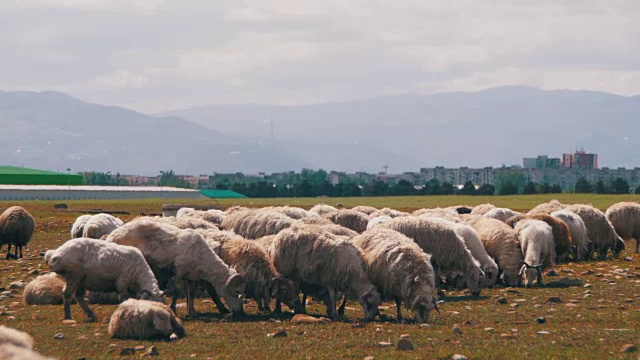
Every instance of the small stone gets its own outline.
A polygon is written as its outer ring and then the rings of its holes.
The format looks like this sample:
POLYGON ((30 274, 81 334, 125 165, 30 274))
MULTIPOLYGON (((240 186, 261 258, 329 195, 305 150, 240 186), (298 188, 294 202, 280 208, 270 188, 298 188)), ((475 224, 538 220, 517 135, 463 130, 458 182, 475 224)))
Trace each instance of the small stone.
POLYGON ((546 335, 551 334, 547 331, 538 331, 537 334, 540 335, 546 335))
POLYGON ((512 334, 501 334, 501 338, 506 339, 513 339, 516 337, 512 334))
POLYGON ((380 333, 384 331, 383 328, 377 327, 375 331, 377 332, 375 333, 380 333))
POLYGON ((510 330, 513 334, 514 332, 514 334, 519 332, 519 330, 514 328, 510 330))
POLYGON ((519 307, 519 304, 517 303, 514 303, 510 304, 511 309, 512 308, 516 308, 519 307))
POLYGON ((81 336, 80 336, 76 339, 80 340, 84 340, 88 339, 87 336, 83 335, 81 336))
POLYGON ((350 327, 356 329, 360 328, 364 328, 365 327, 365 323, 358 323, 353 325, 350 327))
POLYGON ((499 304, 506 304, 508 303, 507 299, 503 297, 500 297, 495 301, 499 304))
POLYGON ((466 356, 458 354, 454 354, 451 358, 451 360, 467 360, 468 358, 466 356))
POLYGON ((101 337, 104 336, 100 333, 94 333, 94 337, 101 337))
POLYGON ((515 302, 518 303, 522 303, 528 301, 525 299, 516 299, 515 302))
POLYGON ((0 295, 2 295, 8 297, 12 297, 13 295, 13 293, 11 291, 7 290, 8 291, 3 291, 0 295))
POLYGON ((537 309, 542 308, 542 305, 538 304, 535 304, 534 307, 535 308, 537 309))
POLYGON ((208 299, 204 299, 206 300, 202 300, 201 303, 202 304, 213 304, 213 301, 208 299))
POLYGON ((368 356, 363 359, 365 360, 374 360, 376 359, 372 356, 368 356))
POLYGON ((454 325, 453 329, 453 333, 459 335, 461 335, 463 333, 461 328, 457 325, 458 324, 454 325))
POLYGON ((543 317, 538 317, 537 320, 538 323, 542 324, 546 323, 546 319, 543 317))
POLYGON ((594 285, 590 284, 586 284, 582 287, 586 288, 590 288, 594 285))
POLYGON ((409 339, 410 337, 410 335, 408 334, 402 334, 401 333, 400 338, 405 339, 409 339))
POLYGON ((295 324, 310 323, 330 323, 331 321, 330 319, 323 317, 318 318, 314 317, 304 314, 296 314, 291 320, 291 322, 295 324))
POLYGON ((392 346, 391 342, 379 342, 378 345, 380 347, 387 347, 392 346))
POLYGON ((54 335, 54 339, 59 339, 57 340, 64 339, 64 334, 62 333, 58 333, 54 335))
POLYGON ((129 355, 133 355, 135 353, 135 349, 131 347, 124 347, 126 348, 121 348, 120 353, 121 356, 129 355))
POLYGON ((432 324, 428 324, 424 323, 426 324, 420 324, 420 328, 432 328, 433 326, 432 324))
POLYGON ((12 289, 23 289, 28 284, 24 281, 20 280, 21 281, 11 282, 9 288, 12 289))
POLYGON ((40 317, 36 314, 32 314, 31 319, 34 320, 38 320, 39 318, 40 317))
POLYGON ((30 271, 29 270, 28 274, 34 276, 36 276, 40 274, 40 271, 38 269, 35 269, 30 271))
POLYGON ((623 260, 630 262, 633 260, 631 257, 625 257, 625 259, 623 260))
POLYGON ((621 348, 621 352, 624 353, 636 352, 638 350, 637 346, 636 346, 632 344, 626 344, 621 348))
POLYGON ((578 305, 574 303, 568 303, 564 305, 567 307, 577 307, 578 305))
POLYGON ((145 356, 157 356, 160 354, 155 346, 151 346, 151 347, 147 349, 147 351, 142 355, 145 356))
POLYGON ((170 340, 173 340, 178 339, 178 335, 174 333, 172 333, 169 337, 170 340))
POLYGON ((273 338, 279 338, 286 337, 288 336, 287 332, 283 329, 279 329, 277 332, 268 334, 267 336, 273 338))
POLYGON ((553 269, 549 270, 546 274, 548 276, 558 276, 558 274, 555 269, 553 269))
POLYGON ((506 289, 505 292, 509 293, 520 294, 520 291, 516 289, 506 289))
POLYGON ((134 349, 137 351, 144 350, 145 348, 145 346, 141 345, 137 345, 139 346, 135 346, 134 349))
POLYGON ((634 302, 634 299, 629 298, 624 300, 626 301, 624 302, 630 303, 634 302))
POLYGON ((19 302, 13 302, 8 306, 11 308, 15 308, 21 305, 21 303, 19 302))
POLYGON ((466 320, 464 323, 464 325, 468 326, 472 325, 472 321, 470 320, 466 320))
POLYGON ((561 303, 562 301, 562 299, 560 297, 554 296, 553 297, 549 297, 547 300, 547 302, 556 303, 561 303))
POLYGON ((414 350, 414 346, 411 341, 405 338, 401 338, 398 342, 396 349, 402 351, 407 351, 414 350))
POLYGON ((485 330, 483 331, 488 332, 493 332, 495 329, 491 327, 488 327, 483 329, 485 330))
POLYGON ((72 319, 65 319, 67 320, 62 320, 62 323, 68 325, 72 325, 78 323, 74 320, 72 319))
POLYGON ((10 320, 15 320, 16 319, 15 316, 8 316, 7 319, 10 320))

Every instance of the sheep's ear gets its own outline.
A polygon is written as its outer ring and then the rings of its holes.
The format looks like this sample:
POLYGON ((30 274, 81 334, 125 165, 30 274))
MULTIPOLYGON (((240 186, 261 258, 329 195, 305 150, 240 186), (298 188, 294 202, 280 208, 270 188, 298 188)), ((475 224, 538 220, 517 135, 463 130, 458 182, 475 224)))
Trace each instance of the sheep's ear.
POLYGON ((276 277, 272 279, 271 291, 270 294, 273 297, 275 297, 276 293, 279 291, 281 286, 284 285, 284 279, 280 277, 276 277))
POLYGON ((226 288, 229 293, 236 295, 240 295, 244 294, 244 278, 239 274, 233 274, 227 281, 226 288))

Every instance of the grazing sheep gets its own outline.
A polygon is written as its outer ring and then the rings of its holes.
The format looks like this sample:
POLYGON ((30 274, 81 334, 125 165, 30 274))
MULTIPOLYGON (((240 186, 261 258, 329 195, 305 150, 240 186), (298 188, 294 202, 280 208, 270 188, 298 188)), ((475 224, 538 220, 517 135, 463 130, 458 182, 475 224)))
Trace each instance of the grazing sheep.
POLYGON ((180 229, 209 229, 214 230, 218 229, 217 226, 210 222, 197 217, 192 217, 184 216, 180 218, 174 217, 166 217, 150 218, 154 221, 163 223, 171 225, 180 229))
POLYGON ((514 230, 518 236, 520 242, 522 254, 524 258, 522 266, 520 270, 520 275, 524 278, 526 287, 531 287, 536 277, 539 286, 543 286, 542 277, 542 270, 549 268, 553 269, 554 265, 555 254, 552 228, 546 223, 542 221, 533 219, 525 219, 517 223, 514 230))
POLYGON ((367 225, 367 230, 369 230, 373 228, 382 223, 384 223, 392 220, 392 218, 388 216, 384 215, 380 216, 373 218, 370 219, 367 225))
POLYGON ((351 210, 360 212, 366 214, 364 215, 369 215, 377 211, 378 211, 378 209, 374 207, 370 206, 360 205, 352 208, 351 210))
POLYGON ((31 214, 25 209, 19 206, 12 206, 4 211, 0 217, 0 247, 5 244, 8 244, 8 247, 6 259, 11 258, 10 251, 12 245, 15 245, 15 251, 14 258, 18 258, 18 249, 20 252, 19 258, 23 258, 22 248, 27 245, 33 234, 35 229, 35 221, 31 214))
POLYGON ((116 292, 104 292, 88 291, 86 297, 91 304, 112 305, 116 305, 121 303, 119 294, 116 292))
POLYGON ((47 358, 32 350, 33 346, 33 338, 28 333, 4 326, 0 324, 0 359, 5 360, 22 360, 26 359, 33 360, 47 360, 52 358, 47 358))
POLYGON ((348 209, 342 209, 323 215, 323 216, 336 224, 343 226, 359 233, 365 232, 369 218, 368 216, 360 212, 348 209))
POLYGON ((145 298, 156 301, 162 301, 162 296, 156 280, 149 266, 138 249, 89 238, 76 238, 68 241, 55 250, 48 250, 45 255, 45 261, 51 270, 57 273, 65 279, 66 284, 63 290, 64 300, 64 319, 71 319, 70 305, 73 296, 92 322, 96 317, 84 300, 85 290, 104 292, 117 291, 123 300, 130 297, 145 298))
POLYGON ((241 211, 248 210, 249 208, 242 206, 233 206, 228 208, 224 211, 225 215, 228 215, 232 213, 237 211, 241 211))
POLYGON ((636 253, 638 253, 640 248, 640 204, 633 202, 620 202, 610 206, 605 213, 606 218, 612 225, 619 236, 624 239, 634 239, 636 243, 636 253))
POLYGON ((473 227, 477 233, 488 255, 495 260, 501 273, 499 277, 504 283, 510 286, 519 286, 519 271, 523 258, 518 239, 516 234, 513 229, 506 224, 498 220, 486 218, 482 216, 464 215, 463 220, 473 227))
MULTIPOLYGON (((587 231, 587 236, 593 245, 593 249, 597 251, 599 260, 605 260, 609 249, 611 249, 614 257, 618 256, 624 245, 620 246, 620 243, 625 244, 615 231, 603 212, 589 205, 575 204, 566 207, 565 209, 575 213, 581 217, 585 224, 587 231)), ((593 250, 588 250, 587 258, 592 258, 593 250)))
POLYGON ((362 250, 363 255, 365 272, 382 297, 395 300, 397 308, 397 321, 402 322, 401 306, 404 301, 406 307, 414 311, 416 322, 427 322, 430 311, 437 307, 434 296, 435 281, 433 269, 430 260, 431 256, 425 253, 417 244, 407 237, 395 231, 381 228, 375 228, 353 238, 352 242, 362 250))
POLYGON ((488 203, 484 203, 486 204, 481 204, 474 207, 470 213, 472 215, 484 215, 488 212, 496 207, 495 205, 488 203))
POLYGON ((563 221, 545 213, 539 212, 534 214, 529 213, 525 215, 517 215, 512 217, 505 222, 514 229, 518 221, 529 219, 539 220, 548 224, 552 229, 556 256, 558 261, 565 261, 570 253, 573 249, 573 241, 568 226, 563 221))
POLYGON ((323 215, 337 210, 338 209, 334 207, 329 205, 323 204, 318 204, 314 206, 308 211, 315 213, 322 216, 323 215))
POLYGON ((492 218, 504 222, 510 218, 514 216, 521 215, 521 213, 512 210, 507 208, 494 208, 485 213, 484 216, 488 218, 492 218))
POLYGON ((86 214, 78 217, 73 224, 71 230, 71 238, 78 238, 82 237, 83 232, 85 224, 91 219, 92 215, 86 214))
POLYGON ((413 216, 429 217, 443 219, 453 222, 461 222, 459 215, 455 211, 450 209, 435 208, 433 209, 421 209, 414 211, 413 216))
POLYGON ((185 217, 196 218, 203 220, 215 225, 220 225, 225 216, 225 213, 219 210, 212 209, 207 211, 197 210, 190 208, 185 207, 179 209, 176 214, 176 218, 180 219, 185 217))
POLYGON ((0 325, 0 344, 8 343, 20 347, 28 349, 32 349, 34 342, 32 336, 25 332, 20 331, 15 329, 0 325))
POLYGON ((129 299, 118 306, 116 310, 111 316, 108 326, 109 335, 113 338, 143 340, 141 339, 163 338, 168 339, 173 333, 179 337, 184 337, 186 333, 181 321, 176 316, 169 306, 156 302, 144 300, 129 299))
POLYGON ((481 291, 484 280, 484 274, 480 267, 479 262, 474 258, 462 239, 455 231, 452 223, 437 219, 410 216, 397 218, 385 223, 380 224, 379 227, 395 230, 410 238, 420 246, 424 252, 431 254, 432 260, 438 264, 442 272, 457 271, 464 273, 469 289, 473 295, 479 295, 481 291))
POLYGON ((122 220, 111 215, 103 213, 98 213, 100 214, 93 215, 85 224, 83 228, 82 237, 88 238, 99 239, 104 235, 107 235, 116 229, 124 224, 122 220))
POLYGON ((58 274, 52 272, 37 277, 26 285, 23 296, 24 303, 27 305, 58 305, 63 304, 63 290, 66 283, 64 279, 58 274))
POLYGON ((316 217, 317 215, 306 210, 298 207, 280 206, 282 207, 274 207, 269 209, 279 212, 293 219, 298 220, 306 218, 312 216, 316 217))
POLYGON ((448 209, 453 209, 459 214, 471 214, 473 207, 465 205, 459 205, 450 207, 446 208, 448 209))
POLYGON ((248 210, 239 210, 227 215, 221 225, 222 229, 233 231, 239 235, 247 239, 256 239, 268 235, 273 235, 278 233, 282 230, 290 227, 296 221, 280 212, 267 209, 250 209, 248 210))
POLYGON ((222 230, 202 229, 196 229, 196 231, 202 235, 205 239, 221 243, 222 242, 234 240, 244 240, 244 238, 238 235, 231 231, 222 230))
POLYGON ((336 224, 325 218, 318 216, 314 216, 316 217, 312 217, 301 219, 296 222, 291 226, 319 225, 325 230, 335 235, 340 236, 345 236, 351 238, 355 237, 358 233, 350 229, 340 225, 336 224))
MULTIPOLYGON (((155 269, 171 269, 175 271, 174 277, 178 288, 185 289, 185 281, 192 282, 200 282, 207 290, 221 312, 225 312, 226 308, 219 302, 218 293, 222 296, 234 314, 243 314, 243 309, 241 297, 244 292, 244 278, 234 270, 229 268, 209 247, 206 241, 197 231, 190 229, 179 229, 173 226, 144 218, 139 218, 117 229, 109 235, 107 241, 138 248, 142 253, 149 264, 155 269)), ((188 296, 187 301, 189 316, 196 316, 193 297, 188 296)), ((175 290, 172 301, 172 309, 175 309, 178 294, 175 290)), ((186 294, 192 293, 187 289, 186 294)))
POLYGON ((556 211, 563 210, 567 205, 560 203, 558 200, 554 199, 547 203, 543 203, 538 205, 529 211, 528 214, 543 213, 549 214, 556 211))
POLYGON ((323 297, 327 310, 327 315, 333 319, 337 319, 336 306, 336 292, 340 291, 354 294, 359 300, 363 308, 366 320, 372 320, 378 313, 378 307, 380 303, 380 295, 370 281, 364 271, 362 253, 358 248, 343 237, 336 236, 315 225, 307 225, 284 230, 276 235, 271 246, 271 251, 273 263, 282 276, 291 280, 297 285, 303 283, 326 290, 323 297))
POLYGON ((588 240, 586 227, 581 217, 574 213, 566 210, 560 210, 551 213, 551 216, 564 222, 568 227, 572 241, 572 245, 573 261, 580 261, 585 258, 587 250, 587 246, 590 241, 588 240))
POLYGON ((492 287, 497 283, 499 269, 494 259, 490 256, 488 254, 482 243, 478 234, 470 225, 463 223, 456 223, 453 225, 456 232, 464 241, 467 247, 473 256, 480 264, 480 266, 485 275, 484 278, 484 287, 492 287))
POLYGON ((383 208, 381 209, 376 211, 370 214, 369 215, 369 219, 381 216, 388 216, 392 218, 400 217, 409 215, 408 213, 389 208, 383 208))

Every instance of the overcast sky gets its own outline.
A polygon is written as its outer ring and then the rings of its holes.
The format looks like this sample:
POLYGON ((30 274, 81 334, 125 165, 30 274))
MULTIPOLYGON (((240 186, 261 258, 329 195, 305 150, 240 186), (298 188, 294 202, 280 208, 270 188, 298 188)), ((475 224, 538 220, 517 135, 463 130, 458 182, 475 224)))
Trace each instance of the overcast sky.
POLYGON ((59 90, 92 102, 130 107, 147 113, 214 103, 263 103, 288 104, 357 99, 393 94, 476 90, 502 85, 522 84, 551 89, 563 88, 599 90, 626 95, 640 94, 640 0, 447 0, 443 1, 405 0, 247 0, 243 1, 201 0, 0 0, 0 90, 59 90))

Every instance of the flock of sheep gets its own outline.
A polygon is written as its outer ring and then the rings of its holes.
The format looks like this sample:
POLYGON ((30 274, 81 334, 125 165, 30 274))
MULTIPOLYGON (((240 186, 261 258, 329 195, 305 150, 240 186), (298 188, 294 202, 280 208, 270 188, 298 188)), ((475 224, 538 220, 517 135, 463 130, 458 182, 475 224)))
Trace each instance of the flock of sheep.
MULTIPOLYGON (((339 320, 349 299, 360 302, 366 322, 380 315, 378 308, 382 300, 394 300, 397 305, 397 320, 402 321, 402 305, 411 310, 416 322, 427 322, 431 310, 437 310, 436 294, 442 294, 442 284, 467 289, 473 295, 479 295, 484 287, 491 287, 499 283, 506 286, 543 285, 543 271, 553 272, 557 262, 590 260, 596 252, 599 259, 606 259, 609 249, 616 257, 624 247, 623 238, 640 238, 640 204, 629 202, 614 204, 605 213, 589 205, 566 205, 555 200, 537 206, 526 214, 489 204, 418 210, 412 213, 362 206, 344 210, 320 203, 309 210, 286 206, 255 209, 232 207, 225 211, 181 208, 175 217, 140 217, 126 223, 108 214, 86 215, 78 217, 71 230, 71 239, 58 248, 46 252, 45 261, 52 272, 38 277, 25 287, 24 300, 29 305, 64 304, 64 319, 71 319, 71 305, 74 300, 93 322, 97 319, 84 298, 88 295, 91 303, 110 302, 120 304, 110 320, 108 330, 112 337, 138 339, 185 335, 184 327, 175 314, 177 298, 186 295, 188 316, 196 317, 194 298, 199 287, 207 292, 220 312, 232 317, 243 315, 244 299, 254 299, 260 311, 271 311, 271 303, 275 298, 275 312, 280 312, 282 302, 296 313, 305 313, 306 297, 313 296, 325 304, 328 318, 339 320), (163 305, 164 294, 173 297, 170 306, 163 305)), ((15 247, 15 258, 33 234, 34 220, 22 207, 11 207, 0 216, 0 243, 15 247)))

